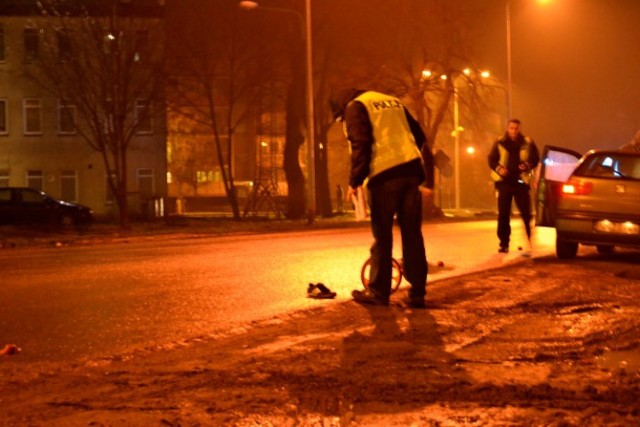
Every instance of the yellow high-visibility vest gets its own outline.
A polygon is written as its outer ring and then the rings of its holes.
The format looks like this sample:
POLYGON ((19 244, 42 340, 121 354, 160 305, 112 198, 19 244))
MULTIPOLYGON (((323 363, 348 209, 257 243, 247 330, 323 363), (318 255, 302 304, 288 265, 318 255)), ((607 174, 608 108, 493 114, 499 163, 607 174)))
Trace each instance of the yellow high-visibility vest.
POLYGON ((421 154, 409 126, 403 105, 397 98, 384 94, 372 91, 368 91, 353 99, 365 105, 373 130, 374 143, 373 141, 369 178, 395 166, 420 158, 421 154))
MULTIPOLYGON (((531 147, 531 140, 529 137, 525 137, 525 143, 520 148, 519 153, 519 157, 521 162, 529 162, 529 159, 531 147)), ((499 167, 507 168, 509 160, 509 152, 501 145, 503 144, 498 143, 499 159, 499 167)), ((532 171, 520 172, 520 179, 527 184, 529 184, 532 175, 532 171)), ((503 177, 496 172, 498 171, 492 170, 491 173, 491 177, 494 181, 498 182, 503 180, 503 177)))

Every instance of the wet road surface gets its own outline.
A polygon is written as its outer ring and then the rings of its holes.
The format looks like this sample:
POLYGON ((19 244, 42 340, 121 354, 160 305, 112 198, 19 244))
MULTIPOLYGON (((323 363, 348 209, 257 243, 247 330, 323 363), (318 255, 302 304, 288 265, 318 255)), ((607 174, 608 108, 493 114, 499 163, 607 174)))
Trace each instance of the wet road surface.
MULTIPOLYGON (((241 327, 247 322, 269 318, 283 313, 349 299, 351 290, 360 287, 359 270, 368 253, 371 238, 369 229, 338 230, 135 242, 74 247, 7 250, 0 252, 0 343, 14 343, 22 348, 21 362, 43 364, 104 357, 143 348, 174 347, 184 340, 241 327), (322 282, 339 294, 335 301, 321 301, 305 298, 308 282, 322 282)), ((513 252, 507 255, 496 254, 495 220, 443 224, 424 224, 424 231, 431 272, 430 281, 522 261, 516 246, 522 245, 522 231, 514 221, 513 252)), ((552 253, 553 229, 536 229, 534 241, 534 255, 543 256, 552 253)), ((402 257, 397 242, 395 257, 402 257)))

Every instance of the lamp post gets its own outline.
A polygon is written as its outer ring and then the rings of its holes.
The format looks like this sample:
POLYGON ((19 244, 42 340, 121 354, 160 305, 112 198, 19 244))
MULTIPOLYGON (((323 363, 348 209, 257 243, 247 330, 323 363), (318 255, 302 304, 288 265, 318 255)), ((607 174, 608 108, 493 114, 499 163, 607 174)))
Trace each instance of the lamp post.
POLYGON ((464 129, 460 126, 459 119, 459 94, 456 85, 455 76, 452 80, 453 90, 453 105, 454 127, 453 133, 454 139, 454 165, 455 173, 454 177, 455 187, 455 209, 460 210, 460 140, 459 135, 464 129))
POLYGON ((506 36, 507 58, 507 92, 508 114, 508 119, 513 118, 512 99, 512 69, 511 46, 511 0, 506 0, 506 36))
MULTIPOLYGON (((305 0, 305 15, 304 20, 301 14, 294 10, 288 9, 265 7, 260 7, 261 10, 267 10, 286 13, 293 13, 300 19, 301 23, 304 22, 302 34, 305 39, 306 61, 306 83, 307 89, 306 93, 307 109, 306 123, 307 127, 307 189, 307 219, 309 224, 313 224, 316 213, 316 190, 315 167, 315 143, 313 99, 313 84, 312 51, 311 24, 311 9, 310 0, 305 0)), ((250 10, 259 8, 258 1, 244 0, 239 2, 239 7, 243 9, 250 10)))
MULTIPOLYGON (((456 76, 452 76, 453 100, 453 117, 454 121, 452 135, 454 138, 454 167, 455 171, 454 175, 455 189, 455 209, 459 210, 461 206, 460 199, 461 192, 460 187, 460 135, 465 129, 460 125, 459 108, 459 90, 457 84, 457 80, 456 76)), ((462 72, 467 78, 471 76, 472 72, 470 68, 465 68, 462 72)), ((488 78, 490 75, 489 71, 483 71, 478 74, 482 78, 488 78)), ((440 77, 446 80, 446 74, 440 77)))
MULTIPOLYGON (((447 80, 451 79, 450 86, 446 86, 452 88, 453 108, 453 130, 450 135, 454 137, 454 192, 455 202, 454 209, 459 210, 461 205, 460 200, 460 140, 460 134, 465 130, 460 124, 459 101, 459 91, 457 83, 457 79, 463 74, 469 80, 474 74, 470 68, 466 68, 460 73, 459 71, 451 72, 449 77, 447 74, 440 74, 440 80, 446 84, 447 80)), ((430 80, 434 74, 429 70, 422 70, 422 81, 430 80)), ((490 72, 485 70, 476 74, 481 78, 485 79, 490 77, 490 72)))

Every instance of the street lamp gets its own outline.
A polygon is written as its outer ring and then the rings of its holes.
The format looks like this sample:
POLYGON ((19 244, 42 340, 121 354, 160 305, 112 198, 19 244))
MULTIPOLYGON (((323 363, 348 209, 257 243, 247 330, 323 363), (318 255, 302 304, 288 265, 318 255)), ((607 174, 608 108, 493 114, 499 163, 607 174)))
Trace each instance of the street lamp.
POLYGON ((512 101, 512 69, 511 46, 511 0, 506 0, 506 36, 507 58, 507 91, 508 113, 508 119, 513 118, 512 101))
MULTIPOLYGON (((460 135, 465 129, 460 125, 459 114, 459 93, 456 76, 452 76, 453 100, 453 109, 454 127, 451 135, 454 137, 454 166, 455 172, 454 176, 455 186, 455 209, 459 210, 461 205, 460 200, 461 191, 460 190, 460 135)), ((483 71, 478 74, 482 78, 488 78, 490 75, 489 71, 483 71)), ((469 68, 465 68, 462 73, 467 77, 470 77, 472 73, 469 68)))
MULTIPOLYGON (((313 101, 313 83, 311 21, 311 11, 310 0, 305 0, 305 22, 303 34, 305 38, 306 61, 307 111, 307 163, 308 161, 307 172, 308 176, 307 181, 307 219, 309 224, 313 224, 316 213, 315 152, 314 118, 313 101)), ((248 10, 253 10, 259 8, 258 1, 244 0, 239 2, 239 7, 248 10)), ((266 7, 260 7, 261 10, 269 10, 279 12, 295 14, 302 22, 303 18, 301 14, 296 11, 289 9, 266 7)))

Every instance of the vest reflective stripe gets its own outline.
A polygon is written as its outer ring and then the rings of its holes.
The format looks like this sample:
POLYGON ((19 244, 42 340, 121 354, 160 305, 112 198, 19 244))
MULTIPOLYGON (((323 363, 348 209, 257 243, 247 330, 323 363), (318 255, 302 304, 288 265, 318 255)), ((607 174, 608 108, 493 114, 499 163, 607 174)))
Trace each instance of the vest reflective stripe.
POLYGON ((353 100, 362 103, 367 110, 372 125, 374 142, 373 141, 369 178, 393 167, 421 157, 420 151, 410 130, 403 105, 398 99, 378 92, 368 91, 353 100))
MULTIPOLYGON (((530 154, 531 140, 529 137, 525 137, 525 143, 520 147, 519 154, 519 158, 521 162, 528 162, 530 154)), ((503 144, 498 143, 499 159, 499 167, 507 168, 509 159, 509 152, 501 145, 503 144)), ((520 177, 525 183, 529 184, 531 179, 532 171, 520 172, 520 177)), ((496 170, 491 170, 491 177, 494 181, 498 182, 503 180, 503 177, 498 174, 496 170)))

